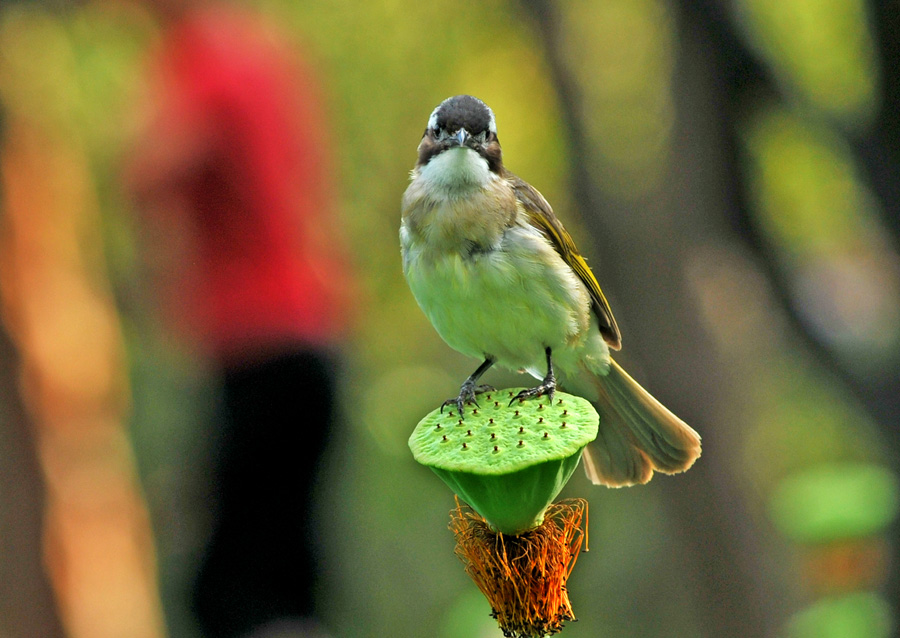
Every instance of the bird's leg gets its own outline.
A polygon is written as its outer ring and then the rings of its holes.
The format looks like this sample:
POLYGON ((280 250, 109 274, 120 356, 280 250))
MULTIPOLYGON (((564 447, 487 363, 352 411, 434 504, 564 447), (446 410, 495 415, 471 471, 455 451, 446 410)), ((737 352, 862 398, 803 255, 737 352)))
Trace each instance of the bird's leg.
POLYGON ((510 401, 509 405, 512 405, 515 401, 547 395, 552 403, 553 398, 557 386, 552 364, 551 351, 550 347, 545 348, 547 367, 547 373, 539 386, 521 391, 510 401))
POLYGON ((458 396, 444 401, 441 407, 441 413, 446 405, 456 405, 460 419, 464 419, 463 412, 465 403, 472 402, 477 408, 478 404, 476 398, 477 394, 496 390, 492 386, 486 385, 477 385, 478 380, 494 363, 494 358, 486 358, 482 364, 470 375, 462 385, 458 396))

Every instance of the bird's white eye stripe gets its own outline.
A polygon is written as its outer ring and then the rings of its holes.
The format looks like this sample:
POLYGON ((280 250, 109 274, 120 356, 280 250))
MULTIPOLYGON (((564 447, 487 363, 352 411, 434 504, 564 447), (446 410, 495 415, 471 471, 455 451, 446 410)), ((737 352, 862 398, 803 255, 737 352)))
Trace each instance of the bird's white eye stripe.
POLYGON ((440 108, 440 105, 434 109, 429 118, 427 126, 428 129, 437 129, 437 124, 438 112, 440 108))

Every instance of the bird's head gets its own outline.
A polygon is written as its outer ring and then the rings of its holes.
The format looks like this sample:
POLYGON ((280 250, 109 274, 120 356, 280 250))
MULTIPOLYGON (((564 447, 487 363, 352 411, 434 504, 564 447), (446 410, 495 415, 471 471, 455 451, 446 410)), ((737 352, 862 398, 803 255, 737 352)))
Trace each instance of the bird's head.
POLYGON ((434 109, 429 118, 428 123, 418 148, 418 167, 424 167, 441 155, 453 150, 468 149, 484 159, 490 171, 499 174, 502 170, 502 155, 493 112, 484 102, 472 96, 466 95, 458 95, 445 100, 434 109))

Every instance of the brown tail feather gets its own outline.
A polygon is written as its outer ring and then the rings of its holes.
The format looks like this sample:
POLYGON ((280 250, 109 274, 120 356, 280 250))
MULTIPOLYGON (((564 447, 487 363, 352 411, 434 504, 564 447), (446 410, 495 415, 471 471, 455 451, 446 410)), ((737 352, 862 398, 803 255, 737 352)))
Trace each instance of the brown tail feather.
POLYGON ((601 417, 598 438, 585 449, 583 459, 586 472, 592 483, 616 487, 647 483, 655 470, 669 474, 682 472, 691 467, 701 453, 700 437, 695 431, 661 404, 628 375, 617 363, 611 361, 609 374, 603 377, 593 377, 599 396, 597 407, 601 417))

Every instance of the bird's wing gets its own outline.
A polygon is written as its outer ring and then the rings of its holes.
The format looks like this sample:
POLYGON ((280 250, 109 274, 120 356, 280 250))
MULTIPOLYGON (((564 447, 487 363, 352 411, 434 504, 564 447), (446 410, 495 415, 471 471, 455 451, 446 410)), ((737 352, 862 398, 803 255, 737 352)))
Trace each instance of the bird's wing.
POLYGON ((592 300, 592 307, 598 318, 601 334, 611 349, 617 350, 621 349, 621 335, 609 305, 594 275, 584 259, 579 253, 571 237, 554 214, 550 205, 540 193, 528 183, 508 172, 506 176, 525 212, 534 226, 541 230, 556 249, 560 256, 575 272, 588 289, 592 300))

